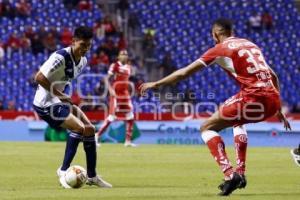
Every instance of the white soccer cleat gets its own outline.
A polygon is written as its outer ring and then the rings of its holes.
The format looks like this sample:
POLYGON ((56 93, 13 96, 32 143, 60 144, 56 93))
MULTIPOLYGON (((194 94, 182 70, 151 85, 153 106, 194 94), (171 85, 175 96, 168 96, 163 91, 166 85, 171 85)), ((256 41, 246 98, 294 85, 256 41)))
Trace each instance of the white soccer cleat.
POLYGON ((127 147, 136 147, 138 146, 130 141, 125 141, 124 146, 127 147))
POLYGON ((99 147, 101 146, 101 143, 99 142, 99 138, 98 134, 95 134, 95 138, 96 146, 99 147))
POLYGON ((112 185, 109 183, 105 181, 98 175, 92 178, 88 178, 86 184, 91 186, 94 185, 95 185, 99 187, 108 188, 112 188, 112 185))
POLYGON ((299 148, 291 149, 291 151, 290 151, 293 158, 296 164, 296 165, 300 166, 300 145, 299 148))
POLYGON ((59 177, 65 176, 66 172, 66 171, 61 170, 61 167, 59 167, 56 172, 58 177, 61 178, 59 177))
POLYGON ((71 189, 71 188, 67 183, 65 179, 65 176, 61 177, 60 176, 59 181, 60 183, 63 188, 67 189, 71 189))
POLYGON ((66 171, 61 170, 61 168, 60 166, 57 170, 57 176, 59 177, 59 181, 61 186, 66 189, 70 189, 71 188, 66 182, 65 177, 66 171))

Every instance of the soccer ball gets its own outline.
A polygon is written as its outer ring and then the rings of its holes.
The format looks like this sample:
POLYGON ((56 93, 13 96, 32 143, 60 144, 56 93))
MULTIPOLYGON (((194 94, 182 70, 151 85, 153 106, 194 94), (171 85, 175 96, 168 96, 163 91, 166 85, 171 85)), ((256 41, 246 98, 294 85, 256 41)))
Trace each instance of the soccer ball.
POLYGON ((72 166, 70 166, 67 170, 65 176, 65 180, 68 185, 73 188, 79 188, 83 186, 86 183, 87 179, 87 174, 86 170, 83 167, 76 165, 72 166))

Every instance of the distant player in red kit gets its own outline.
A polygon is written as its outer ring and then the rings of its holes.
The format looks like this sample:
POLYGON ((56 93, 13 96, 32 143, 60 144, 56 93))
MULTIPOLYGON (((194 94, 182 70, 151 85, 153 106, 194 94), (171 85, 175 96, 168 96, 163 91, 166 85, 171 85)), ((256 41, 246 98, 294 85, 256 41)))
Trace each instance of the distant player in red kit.
POLYGON ((124 120, 126 124, 126 138, 124 146, 129 147, 133 147, 137 146, 132 142, 132 134, 134 122, 133 106, 132 105, 129 89, 130 85, 129 78, 131 74, 131 67, 128 63, 128 52, 125 50, 120 50, 118 57, 118 61, 112 64, 109 69, 107 77, 105 78, 106 84, 108 88, 110 96, 109 101, 109 116, 107 117, 96 135, 96 141, 98 146, 100 145, 98 139, 104 132, 110 124, 112 122, 117 119, 120 120, 124 120))
POLYGON ((219 185, 220 192, 219 195, 224 196, 230 195, 236 188, 244 188, 247 183, 245 175, 245 169, 247 142, 247 133, 243 125, 247 123, 253 123, 262 121, 276 114, 287 130, 291 129, 289 122, 281 111, 281 106, 279 90, 279 81, 277 76, 273 70, 269 67, 265 60, 259 47, 248 40, 239 38, 233 36, 233 32, 232 23, 226 19, 218 19, 213 24, 212 31, 212 35, 216 45, 203 54, 200 58, 184 68, 180 69, 168 76, 158 81, 143 84, 140 88, 142 95, 147 89, 154 88, 181 80, 210 65, 216 63, 222 67, 229 75, 235 79, 240 86, 241 91, 234 96, 230 98, 207 120, 202 125, 200 129, 202 137, 219 166, 224 174, 224 182, 219 185), (234 170, 226 154, 224 143, 218 132, 227 127, 233 127, 234 139, 236 154, 236 161, 238 167, 234 170))

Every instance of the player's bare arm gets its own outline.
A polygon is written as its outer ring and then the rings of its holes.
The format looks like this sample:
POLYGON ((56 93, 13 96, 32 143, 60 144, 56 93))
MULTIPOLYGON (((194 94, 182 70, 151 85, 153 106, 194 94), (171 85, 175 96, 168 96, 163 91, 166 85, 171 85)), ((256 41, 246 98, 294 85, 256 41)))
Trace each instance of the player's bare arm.
POLYGON ((114 76, 113 74, 108 73, 108 74, 104 79, 104 81, 106 85, 108 88, 108 89, 110 96, 114 97, 116 96, 115 91, 111 84, 113 80, 114 76))
POLYGON ((173 83, 175 83, 186 78, 196 72, 204 68, 205 66, 204 64, 196 60, 197 61, 195 61, 187 66, 174 72, 166 77, 158 81, 154 82, 145 83, 140 86, 140 89, 142 95, 146 90, 153 88, 157 88, 161 86, 167 85, 173 83))
MULTIPOLYGON (((291 130, 291 127, 289 121, 288 121, 286 116, 284 115, 286 114, 283 114, 281 109, 280 109, 277 114, 277 116, 280 122, 283 122, 284 126, 285 129, 287 130, 291 130)), ((280 91, 280 86, 279 79, 277 75, 274 70, 270 68, 271 73, 272 77, 272 81, 274 85, 278 91, 279 93, 280 91)))
MULTIPOLYGON (((51 84, 49 80, 39 71, 36 75, 35 78, 36 83, 37 83, 47 90, 47 91, 51 91, 51 84)), ((58 90, 54 87, 52 89, 54 95, 58 97, 62 102, 66 102, 72 104, 71 98, 62 92, 58 90)))

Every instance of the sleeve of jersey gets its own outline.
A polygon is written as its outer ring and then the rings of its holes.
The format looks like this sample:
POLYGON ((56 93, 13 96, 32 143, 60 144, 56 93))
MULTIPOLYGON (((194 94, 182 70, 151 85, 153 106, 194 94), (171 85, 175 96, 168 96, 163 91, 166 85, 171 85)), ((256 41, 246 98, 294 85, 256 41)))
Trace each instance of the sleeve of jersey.
POLYGON ((108 71, 108 74, 112 75, 116 73, 115 72, 117 71, 117 66, 115 64, 111 64, 108 71))
POLYGON ((40 70, 43 75, 47 78, 48 78, 58 70, 63 67, 64 67, 64 57, 56 54, 52 54, 46 62, 41 66, 40 70))
POLYGON ((223 56, 221 55, 222 51, 218 48, 216 47, 212 47, 214 48, 211 48, 204 53, 197 61, 202 63, 203 65, 208 66, 214 63, 217 57, 218 58, 219 56, 223 56))

